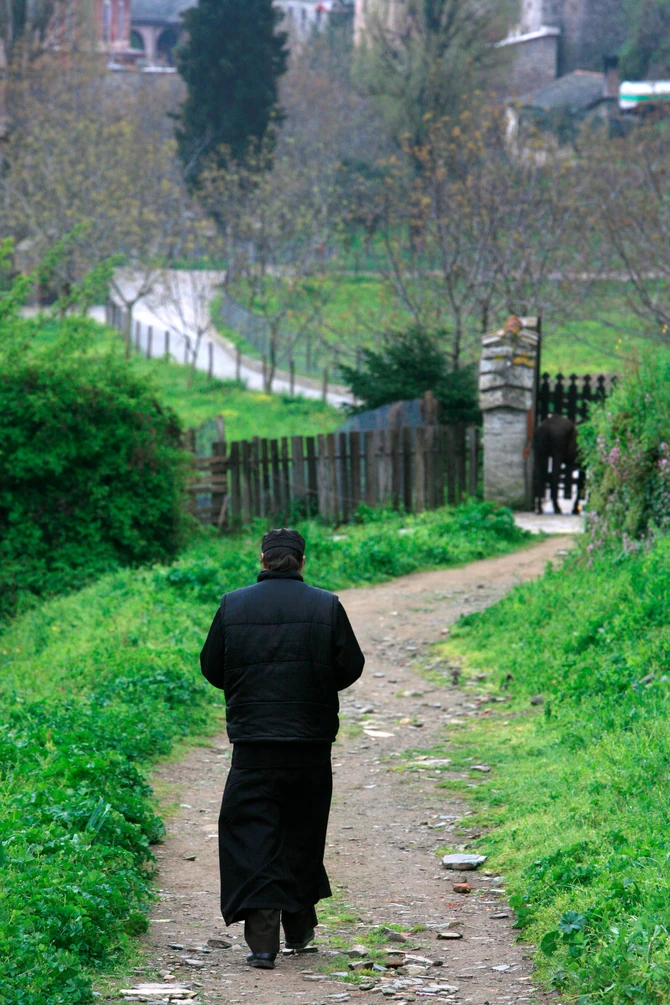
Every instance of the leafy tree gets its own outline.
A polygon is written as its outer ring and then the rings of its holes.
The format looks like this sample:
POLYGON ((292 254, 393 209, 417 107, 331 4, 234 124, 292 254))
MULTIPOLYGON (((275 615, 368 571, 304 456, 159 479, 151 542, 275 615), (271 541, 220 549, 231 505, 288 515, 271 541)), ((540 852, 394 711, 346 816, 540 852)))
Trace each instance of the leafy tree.
POLYGON ((342 365, 341 372, 355 396, 361 403, 357 411, 372 409, 400 400, 410 400, 421 396, 427 391, 432 391, 442 406, 442 418, 448 421, 477 421, 478 416, 476 377, 472 366, 449 373, 448 358, 438 342, 445 332, 428 333, 422 328, 411 327, 403 331, 391 332, 386 335, 381 351, 363 349, 363 366, 358 370, 342 365))
POLYGON ((288 54, 286 33, 277 30, 282 16, 271 0, 199 0, 198 4, 182 14, 187 40, 177 53, 177 67, 189 91, 180 111, 177 140, 187 179, 193 183, 198 179, 208 158, 214 156, 218 164, 225 163, 227 150, 237 161, 246 155, 250 140, 262 141, 271 120, 280 117, 278 102, 278 80, 286 70, 288 54))
POLYGON ((632 0, 628 5, 628 17, 629 29, 628 36, 621 55, 621 70, 625 79, 645 79, 652 75, 666 76, 670 71, 670 3, 666 0, 632 0))
POLYGON ((474 0, 408 0, 407 4, 390 4, 377 0, 367 15, 363 43, 360 48, 359 75, 362 86, 375 100, 392 134, 398 141, 408 138, 411 147, 422 142, 431 119, 453 112, 471 92, 493 82, 490 74, 505 58, 505 51, 493 44, 504 36, 511 20, 509 4, 485 0, 479 3, 474 0))

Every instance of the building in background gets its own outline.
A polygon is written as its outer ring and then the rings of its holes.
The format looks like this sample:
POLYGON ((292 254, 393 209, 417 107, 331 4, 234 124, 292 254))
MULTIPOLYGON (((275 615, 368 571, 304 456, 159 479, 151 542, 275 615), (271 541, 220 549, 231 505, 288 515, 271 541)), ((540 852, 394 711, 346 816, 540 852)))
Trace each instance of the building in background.
MULTIPOLYGON (((619 51, 626 37, 626 22, 623 0, 519 0, 518 21, 512 32, 497 44, 507 49, 510 55, 508 93, 521 95, 546 86, 557 78, 578 69, 600 72, 603 55, 619 51)), ((401 25, 409 0, 355 0, 354 37, 358 44, 365 38, 366 24, 374 12, 384 20, 391 33, 401 25)))

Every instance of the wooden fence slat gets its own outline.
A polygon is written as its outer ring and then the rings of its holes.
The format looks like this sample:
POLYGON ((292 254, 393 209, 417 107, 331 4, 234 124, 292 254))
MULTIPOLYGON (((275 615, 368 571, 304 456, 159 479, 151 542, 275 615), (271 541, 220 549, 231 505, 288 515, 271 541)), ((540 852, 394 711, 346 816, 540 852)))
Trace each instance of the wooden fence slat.
POLYGON ((310 514, 318 512, 318 492, 317 469, 317 459, 315 438, 311 436, 306 438, 307 467, 308 487, 308 511, 310 514))
POLYGON ((317 512, 326 519, 328 510, 328 471, 326 441, 325 435, 319 434, 317 438, 318 449, 317 454, 317 478, 316 480, 318 492, 317 499, 317 512))
POLYGON ((413 481, 412 452, 412 429, 409 427, 404 427, 402 431, 403 478, 403 504, 406 511, 412 512, 413 481))
POLYGON ((382 429, 375 432, 377 445, 376 456, 378 491, 378 503, 381 505, 387 505, 389 501, 391 493, 391 460, 389 452, 389 443, 390 439, 388 431, 382 429))
POLYGON ((434 454, 435 426, 425 426, 425 460, 426 490, 425 503, 426 509, 431 510, 435 508, 435 499, 436 495, 435 486, 435 459, 434 454))
POLYGON ((242 460, 242 517, 245 524, 250 522, 252 511, 252 482, 251 478, 250 445, 249 441, 245 440, 241 442, 242 460))
POLYGON ((401 465, 402 461, 400 429, 395 428, 390 430, 390 448, 392 479, 391 494, 393 507, 396 508, 400 506, 402 499, 402 478, 401 465))
POLYGON ((240 445, 238 442, 232 442, 230 448, 230 492, 231 498, 230 513, 231 521, 237 521, 241 514, 240 468, 240 455, 239 451, 240 445))
POLYGON ((377 463, 378 437, 376 432, 367 430, 364 434, 365 454, 365 501, 367 506, 371 507, 375 507, 379 500, 379 488, 377 463))
POLYGON ((346 433, 340 433, 339 438, 339 465, 341 497, 341 516, 344 523, 349 522, 351 497, 350 482, 349 457, 347 447, 347 440, 348 438, 346 433))
POLYGON ((360 433, 356 431, 352 431, 349 436, 350 452, 350 466, 351 476, 350 483, 351 487, 350 491, 351 495, 351 509, 353 516, 357 513, 361 497, 361 444, 360 433))
POLYGON ((262 492, 262 512, 264 516, 268 516, 272 511, 272 495, 270 481, 270 472, 268 446, 268 440, 264 438, 260 441, 261 453, 261 470, 262 492))
POLYGON ((446 502, 448 506, 453 506, 456 502, 456 445, 453 428, 449 426, 441 426, 439 431, 440 443, 440 453, 442 458, 443 476, 443 485, 446 481, 446 499, 443 494, 442 505, 446 502))
POLYGON ((270 442, 270 450, 272 473, 272 511, 273 515, 279 513, 281 509, 281 479, 279 459, 279 441, 273 438, 270 442))
POLYGON ((456 436, 457 483, 458 481, 457 494, 457 503, 461 504, 467 493, 466 468, 466 428, 464 423, 458 423, 455 430, 456 436))
POLYGON ((339 513, 337 483, 337 468, 335 435, 331 433, 326 436, 328 484, 328 490, 326 508, 326 518, 333 521, 338 521, 339 513))
POLYGON ((477 494, 478 486, 479 449, 478 436, 478 430, 473 424, 467 428, 468 452, 468 495, 474 498, 477 494))
POLYGON ((426 465, 425 461, 426 445, 425 427, 417 427, 415 432, 414 479, 415 486, 414 505, 415 512, 419 513, 424 511, 426 507, 426 465))
POLYGON ((281 437, 281 459, 282 481, 282 496, 281 511, 288 521, 291 509, 290 480, 290 467, 288 437, 281 437))
POLYGON ((254 436, 252 443, 251 468, 253 489, 252 494, 253 503, 252 510, 254 516, 261 517, 260 464, 260 460, 259 456, 260 452, 259 446, 260 440, 258 436, 254 436))
POLYGON ((443 427, 437 425, 435 429, 434 446, 435 488, 435 508, 440 508, 445 504, 446 496, 445 492, 447 476, 446 471, 445 440, 443 427))
POLYGON ((304 501, 306 493, 305 484, 305 470, 303 450, 303 440, 302 436, 294 436, 291 440, 291 453, 292 459, 291 476, 291 493, 292 497, 296 502, 301 503, 304 501))
MULTIPOLYGON (((217 480, 219 491, 215 493, 213 492, 211 498, 213 521, 220 530, 225 522, 227 495, 227 479, 225 475, 219 476, 217 480)), ((225 441, 221 441, 212 442, 212 462, 219 462, 217 466, 221 467, 221 462, 226 453, 226 448, 225 441)), ((216 464, 212 463, 212 472, 216 464)))

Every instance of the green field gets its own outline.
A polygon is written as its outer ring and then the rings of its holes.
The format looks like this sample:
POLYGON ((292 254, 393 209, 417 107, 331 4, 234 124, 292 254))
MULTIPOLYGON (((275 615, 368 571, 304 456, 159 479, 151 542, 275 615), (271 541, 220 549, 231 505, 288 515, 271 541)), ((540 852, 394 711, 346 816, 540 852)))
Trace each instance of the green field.
POLYGON ((670 537, 658 537, 650 548, 627 554, 618 549, 589 557, 586 551, 568 560, 565 570, 549 572, 541 582, 522 586, 492 609, 463 619, 433 655, 463 662, 473 692, 507 695, 509 703, 477 724, 462 728, 452 742, 438 748, 453 758, 453 767, 467 769, 473 758, 492 766, 491 774, 471 789, 463 783, 442 783, 444 787, 459 789, 474 806, 483 836, 476 844, 490 856, 490 867, 505 874, 505 884, 525 940, 536 945, 540 977, 558 991, 563 1002, 656 1005, 670 1001, 670 788, 670 537), (531 704, 530 698, 541 695, 542 704, 531 704))
MULTIPOLYGON (((163 832, 142 767, 167 754, 178 737, 213 728, 221 710, 218 693, 203 684, 197 658, 222 592, 252 583, 259 566, 260 537, 266 526, 258 525, 237 538, 200 534, 173 566, 116 571, 78 593, 44 603, 13 621, 0 636, 0 795, 0 1000, 12 1005, 74 1005, 91 1001, 91 978, 125 958, 133 937, 146 929, 146 911, 154 896, 152 848, 163 832)), ((515 526, 510 512, 481 503, 411 517, 387 511, 362 512, 362 521, 339 532, 314 522, 297 524, 307 540, 307 581, 331 589, 376 582, 421 568, 454 565, 524 546, 529 537, 515 526)))
MULTIPOLYGON (((642 324, 629 308, 621 288, 604 283, 591 290, 580 309, 583 319, 571 317, 562 318, 558 312, 544 315, 543 326, 542 369, 552 374, 620 373, 626 361, 637 356, 650 342, 642 334, 642 324)), ((356 347, 373 347, 378 345, 381 334, 396 327, 404 327, 412 322, 412 316, 394 298, 383 280, 364 275, 347 277, 334 285, 316 327, 326 348, 321 350, 321 368, 333 359, 333 349, 339 349, 346 363, 354 362, 356 347)), ((219 330, 254 358, 260 358, 261 353, 220 321, 213 305, 213 318, 219 330)), ((300 344, 295 353, 296 368, 299 372, 305 369, 305 346, 300 344)), ((476 332, 470 342, 476 347, 479 338, 476 332)), ((331 372, 331 379, 336 380, 336 375, 331 372)))
MULTIPOLYGON (((193 373, 190 388, 188 369, 180 364, 159 359, 149 360, 135 353, 132 358, 133 368, 150 379, 160 401, 175 411, 185 427, 199 426, 222 414, 225 424, 226 438, 230 441, 258 437, 277 437, 297 435, 315 435, 333 431, 342 421, 342 414, 336 409, 318 400, 249 391, 234 381, 224 382, 214 379, 199 371, 193 373)), ((118 332, 97 325, 93 351, 101 354, 106 352, 123 353, 123 344, 118 332)))

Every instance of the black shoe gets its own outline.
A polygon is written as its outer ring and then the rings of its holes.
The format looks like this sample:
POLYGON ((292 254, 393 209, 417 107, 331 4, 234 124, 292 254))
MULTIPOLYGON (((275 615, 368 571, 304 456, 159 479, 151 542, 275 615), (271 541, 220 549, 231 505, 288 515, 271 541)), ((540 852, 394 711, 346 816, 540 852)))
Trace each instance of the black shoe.
POLYGON ((315 931, 313 927, 306 935, 303 941, 299 942, 291 942, 285 939, 285 948, 298 952, 304 950, 315 937, 315 931))
POLYGON ((247 954, 246 963, 252 967, 262 969, 274 969, 275 965, 275 960, 276 954, 270 953, 252 953, 247 954))

